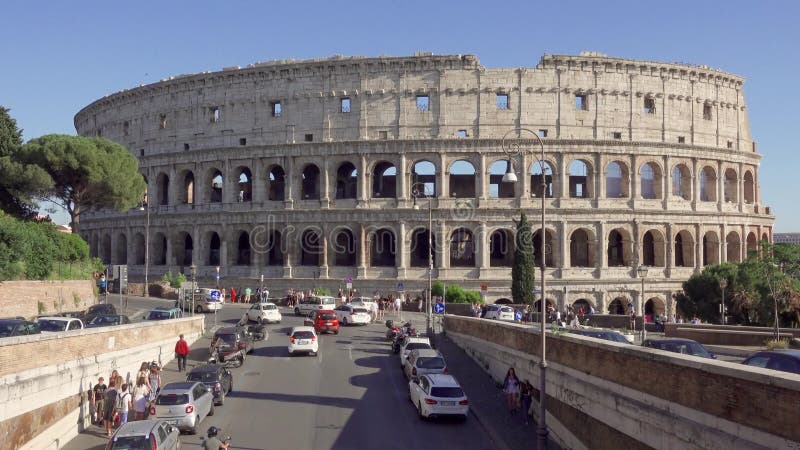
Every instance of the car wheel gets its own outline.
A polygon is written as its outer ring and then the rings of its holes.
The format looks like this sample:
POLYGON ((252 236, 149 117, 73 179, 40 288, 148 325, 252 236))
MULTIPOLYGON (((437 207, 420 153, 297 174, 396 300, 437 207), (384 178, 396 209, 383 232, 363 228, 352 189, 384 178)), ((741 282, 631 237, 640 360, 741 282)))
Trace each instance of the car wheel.
POLYGON ((208 416, 213 416, 215 412, 215 407, 213 401, 212 401, 210 409, 207 415, 208 416))
POLYGON ((176 444, 175 448, 176 450, 180 450, 181 448, 181 442, 178 440, 176 440, 176 444))
POLYGON ((312 356, 316 357, 318 355, 318 351, 314 351, 316 352, 311 352, 312 356))
POLYGON ((233 381, 231 380, 227 393, 229 394, 234 391, 233 381))
POLYGON ((420 420, 424 420, 425 418, 422 410, 421 403, 418 403, 417 406, 418 412, 418 416, 420 420))
POLYGON ((257 322, 260 325, 264 324, 263 323, 263 319, 262 317, 258 317, 257 322))
POLYGON ((339 334, 339 330, 337 328, 334 332, 335 335, 338 335, 339 334))
POLYGON ((200 419, 198 415, 195 420, 195 425, 188 429, 188 433, 192 435, 196 435, 197 433, 197 427, 200 421, 200 419))
POLYGON ((218 403, 219 406, 223 406, 224 405, 225 397, 225 393, 223 390, 220 394, 220 395, 218 403))
POLYGON ((346 317, 343 317, 342 323, 345 327, 346 326, 348 325, 348 321, 346 317))
POLYGON ((299 308, 295 308, 294 311, 295 315, 299 316, 300 315, 300 311, 299 308))
POLYGON ((201 306, 197 305, 195 308, 195 312, 198 313, 202 313, 203 311, 201 306))

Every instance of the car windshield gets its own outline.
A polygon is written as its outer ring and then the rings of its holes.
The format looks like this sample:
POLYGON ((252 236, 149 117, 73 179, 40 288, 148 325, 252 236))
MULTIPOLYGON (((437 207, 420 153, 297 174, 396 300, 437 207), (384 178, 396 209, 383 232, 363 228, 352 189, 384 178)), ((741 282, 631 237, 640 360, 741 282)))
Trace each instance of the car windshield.
POLYGON ((512 308, 508 307, 502 307, 501 309, 500 307, 500 312, 506 313, 510 313, 513 312, 512 308))
POLYGON ((234 345, 236 340, 236 336, 232 334, 219 334, 216 338, 215 343, 219 345, 230 345, 230 346, 234 345))
POLYGON ((309 339, 313 337, 315 335, 310 331, 296 331, 292 336, 296 339, 309 339))
POLYGON ((9 337, 13 333, 15 325, 15 323, 9 322, 0 322, 0 337, 9 337))
POLYGON ((46 331, 50 332, 63 331, 66 329, 67 323, 66 321, 62 321, 51 319, 43 319, 45 320, 40 319, 38 322, 39 327, 41 331, 46 331))
POLYGON ((331 320, 336 319, 336 315, 335 314, 325 313, 324 314, 320 314, 320 318, 323 320, 331 320))
POLYGON ((695 342, 668 342, 660 345, 659 348, 673 352, 703 357, 711 357, 711 355, 699 344, 695 342))
POLYGON ((272 304, 268 305, 264 305, 263 307, 263 310, 276 310, 277 308, 277 306, 272 304))
POLYGON ((601 333, 598 337, 602 339, 603 339, 616 342, 625 343, 629 344, 630 342, 623 336, 617 333, 601 333))
POLYGON ((190 373, 187 377, 187 381, 210 382, 214 382, 218 381, 218 378, 216 372, 200 372, 198 373, 190 373))
POLYGON ((445 362, 442 357, 421 357, 417 359, 416 366, 423 369, 442 369, 446 367, 445 362))
POLYGON ((165 320, 170 318, 170 313, 167 311, 150 311, 148 316, 148 320, 165 320))
POLYGON ((110 448, 112 450, 149 450, 155 447, 148 436, 124 436, 122 437, 115 437, 110 448))
POLYGON ((154 402, 158 405, 167 405, 165 406, 174 405, 180 405, 184 404, 189 403, 189 398, 188 394, 179 394, 172 393, 168 394, 163 394, 158 396, 154 402))
POLYGON ((422 342, 412 342, 407 345, 405 349, 409 351, 417 349, 431 349, 431 348, 430 344, 422 342))
POLYGON ((464 397, 464 394, 461 388, 457 387, 433 387, 431 390, 431 394, 433 397, 446 398, 457 398, 464 397))
POLYGON ((117 316, 97 316, 91 320, 90 323, 95 325, 102 324, 118 324, 119 322, 119 317, 117 316))

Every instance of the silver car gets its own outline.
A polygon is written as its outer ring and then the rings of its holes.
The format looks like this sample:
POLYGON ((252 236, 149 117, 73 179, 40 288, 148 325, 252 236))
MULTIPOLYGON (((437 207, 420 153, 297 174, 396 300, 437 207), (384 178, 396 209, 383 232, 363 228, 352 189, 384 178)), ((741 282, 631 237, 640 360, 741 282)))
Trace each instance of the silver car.
POLYGON ((161 390, 150 409, 150 416, 164 421, 169 424, 195 435, 199 424, 206 416, 214 416, 214 402, 213 393, 205 384, 198 382, 177 382, 165 385, 161 390))
POLYGON ((160 420, 144 420, 140 421, 129 422, 119 427, 109 440, 105 448, 107 450, 128 450, 145 449, 168 450, 176 450, 180 448, 179 437, 180 432, 177 427, 160 420))

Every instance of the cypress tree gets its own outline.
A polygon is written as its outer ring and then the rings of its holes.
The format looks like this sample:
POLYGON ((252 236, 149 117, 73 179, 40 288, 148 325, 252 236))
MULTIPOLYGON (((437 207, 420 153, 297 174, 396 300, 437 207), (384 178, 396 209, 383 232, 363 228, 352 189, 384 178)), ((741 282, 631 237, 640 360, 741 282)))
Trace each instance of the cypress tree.
POLYGON ((512 298, 515 304, 528 304, 533 305, 535 297, 532 291, 535 289, 535 266, 533 242, 533 234, 530 225, 527 220, 526 215, 522 212, 520 221, 516 223, 517 229, 515 240, 514 264, 512 270, 512 298))

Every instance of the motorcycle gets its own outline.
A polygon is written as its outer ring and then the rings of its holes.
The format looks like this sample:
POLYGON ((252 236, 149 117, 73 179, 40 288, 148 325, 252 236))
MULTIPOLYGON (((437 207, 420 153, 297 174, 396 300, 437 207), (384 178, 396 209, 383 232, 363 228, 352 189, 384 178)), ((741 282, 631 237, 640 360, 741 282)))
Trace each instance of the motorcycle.
MULTIPOLYGON (((219 440, 223 443, 221 444, 229 444, 232 438, 230 437, 232 436, 227 436, 223 439, 221 439, 219 440)), ((201 443, 200 446, 203 447, 204 447, 205 443, 208 439, 208 438, 201 436, 200 439, 201 443)))

